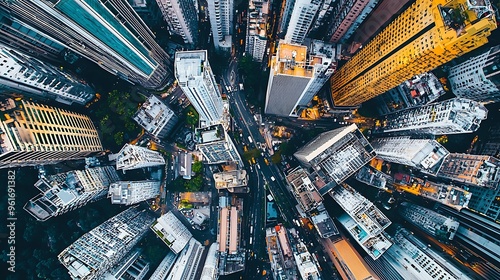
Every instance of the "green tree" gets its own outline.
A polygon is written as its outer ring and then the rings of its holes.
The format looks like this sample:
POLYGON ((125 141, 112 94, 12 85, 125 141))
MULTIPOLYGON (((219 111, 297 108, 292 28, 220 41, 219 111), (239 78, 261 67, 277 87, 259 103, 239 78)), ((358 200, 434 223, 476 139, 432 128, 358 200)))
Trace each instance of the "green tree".
POLYGON ((200 174, 202 171, 203 165, 201 161, 196 161, 196 162, 192 164, 192 168, 191 168, 193 172, 197 173, 195 174, 200 174))
POLYGON ((124 132, 122 131, 120 131, 116 133, 115 132, 114 137, 115 143, 118 145, 122 145, 124 141, 124 132))

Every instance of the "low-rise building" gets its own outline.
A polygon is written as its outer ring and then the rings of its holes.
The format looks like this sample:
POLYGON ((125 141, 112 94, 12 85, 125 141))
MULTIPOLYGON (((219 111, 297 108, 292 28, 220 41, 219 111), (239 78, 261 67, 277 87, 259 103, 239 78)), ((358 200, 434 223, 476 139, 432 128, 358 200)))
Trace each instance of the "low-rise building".
POLYGON ((292 186, 294 195, 302 210, 307 213, 317 208, 323 201, 323 197, 319 193, 309 177, 306 171, 299 166, 288 173, 286 180, 288 184, 292 186))
POLYGON ((219 270, 219 275, 228 275, 245 269, 245 250, 241 245, 241 236, 242 226, 241 222, 243 211, 243 199, 239 198, 232 198, 225 196, 221 196, 219 199, 219 222, 217 236, 218 250, 220 258, 218 266, 219 270))
POLYGON ((152 93, 149 97, 142 105, 133 117, 134 120, 148 133, 158 138, 162 138, 166 137, 170 133, 177 122, 178 118, 172 110, 161 100, 152 93))
POLYGON ((271 268, 273 275, 273 279, 285 279, 289 277, 292 279, 296 279, 298 275, 295 266, 292 249, 289 242, 286 229, 280 224, 275 227, 267 228, 266 231, 266 242, 269 259, 271 263, 271 268))
POLYGON ((226 189, 230 192, 248 192, 251 190, 246 187, 248 183, 248 176, 245 170, 231 170, 233 171, 228 171, 216 173, 212 174, 215 181, 215 185, 216 189, 220 190, 222 189, 226 189))
POLYGON ((163 215, 154 222, 151 226, 151 230, 156 233, 159 238, 176 254, 178 254, 185 248, 192 236, 191 232, 188 229, 175 215, 173 212, 169 211, 169 212, 163 215))
POLYGON ((339 234, 339 232, 332 219, 326 210, 324 210, 317 215, 311 216, 311 220, 319 234, 322 238, 327 238, 339 234))
POLYGON ((211 126, 200 128, 196 130, 197 148, 203 155, 203 160, 209 164, 214 164, 230 162, 237 162, 241 166, 243 166, 240 156, 233 142, 221 124, 217 124, 211 126))
POLYGON ((121 181, 113 183, 109 186, 108 196, 111 200, 111 204, 117 204, 130 205, 134 204, 150 199, 154 198, 160 194, 160 188, 161 182, 157 181, 151 181, 121 181))

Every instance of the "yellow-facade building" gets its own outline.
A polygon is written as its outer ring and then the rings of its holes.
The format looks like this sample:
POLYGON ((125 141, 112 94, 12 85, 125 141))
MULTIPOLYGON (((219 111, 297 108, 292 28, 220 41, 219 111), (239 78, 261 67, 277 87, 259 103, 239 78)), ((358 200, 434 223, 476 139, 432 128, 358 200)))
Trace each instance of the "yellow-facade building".
POLYGON ((487 43, 487 38, 497 26, 492 7, 489 0, 477 0, 473 6, 468 0, 416 0, 414 3, 365 46, 331 77, 331 89, 333 100, 336 106, 356 106, 395 87, 414 76, 431 70, 487 43))

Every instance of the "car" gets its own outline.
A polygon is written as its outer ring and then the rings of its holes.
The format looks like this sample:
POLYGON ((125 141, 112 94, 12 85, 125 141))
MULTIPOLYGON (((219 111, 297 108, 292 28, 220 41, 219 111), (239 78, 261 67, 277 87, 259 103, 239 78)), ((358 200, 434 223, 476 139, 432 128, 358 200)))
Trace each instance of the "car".
POLYGON ((271 179, 273 182, 276 181, 275 177, 273 176, 271 176, 271 179))

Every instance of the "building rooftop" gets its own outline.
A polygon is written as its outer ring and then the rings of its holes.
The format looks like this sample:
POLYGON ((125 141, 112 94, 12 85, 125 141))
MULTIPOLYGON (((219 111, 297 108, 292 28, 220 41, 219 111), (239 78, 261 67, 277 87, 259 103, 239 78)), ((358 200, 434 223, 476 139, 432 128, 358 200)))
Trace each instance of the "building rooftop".
POLYGON ((384 132, 394 132, 410 130, 414 130, 419 132, 433 134, 448 134, 474 132, 479 128, 481 121, 486 119, 488 111, 485 106, 478 102, 462 98, 455 98, 449 100, 425 105, 421 107, 409 109, 386 115, 381 128, 384 132))
POLYGON ((364 264, 361 259, 359 255, 352 246, 347 241, 343 239, 339 241, 332 244, 331 246, 335 254, 344 265, 341 267, 348 273, 353 275, 354 279, 375 279, 368 269, 364 264))
POLYGON ((288 173, 286 177, 286 182, 293 187, 294 195, 303 211, 307 212, 315 209, 323 200, 322 196, 319 193, 311 180, 305 170, 304 171, 301 167, 297 167, 288 173))
POLYGON ((154 272, 150 278, 150 279, 161 280, 165 280, 167 277, 169 272, 173 266, 177 258, 176 254, 172 252, 168 252, 154 272))
POLYGON ((379 233, 375 235, 370 234, 363 229, 363 225, 359 224, 347 214, 343 214, 338 220, 346 229, 356 241, 366 252, 373 260, 377 259, 384 254, 389 247, 391 247, 392 243, 388 238, 383 231, 379 231, 379 233))
POLYGON ((113 183, 109 186, 108 196, 111 200, 111 204, 120 204, 129 205, 141 202, 155 197, 160 195, 160 181, 152 181, 147 180, 143 181, 121 181, 113 183))
POLYGON ((393 238, 394 242, 394 246, 388 250, 383 257, 402 275, 404 279, 471 279, 451 263, 447 261, 431 247, 427 247, 427 243, 421 241, 407 230, 399 226, 393 238), (403 258, 406 262, 400 262, 403 258))
POLYGON ((404 219, 416 226, 420 229, 442 241, 449 240, 453 239, 459 226, 459 222, 426 208, 413 204, 406 202, 402 202, 399 207, 399 212, 404 219))
POLYGON ((239 187, 243 187, 247 186, 248 180, 248 176, 246 170, 234 170, 230 171, 222 172, 212 174, 215 181, 215 185, 216 189, 233 189, 239 187))
POLYGON ((378 188, 386 190, 388 189, 388 185, 392 185, 393 181, 393 179, 388 175, 382 172, 375 169, 373 169, 368 166, 363 166, 357 173, 355 177, 357 180, 368 185, 378 188))
POLYGON ((305 46, 280 42, 277 52, 277 58, 276 63, 278 67, 277 73, 287 75, 306 77, 311 77, 312 73, 308 72, 306 68, 307 60, 307 47, 305 46))
POLYGON ((296 246, 296 250, 294 250, 294 255, 295 263, 297 264, 298 270, 302 278, 302 279, 313 280, 321 280, 321 275, 319 271, 316 263, 307 249, 304 243, 300 242, 296 246))
POLYGON ((157 219, 157 221, 152 224, 151 228, 158 236, 174 253, 178 254, 185 248, 192 236, 192 235, 186 226, 170 211, 157 219))
POLYGON ((490 156, 476 155, 457 153, 450 153, 445 159, 437 175, 436 176, 468 185, 473 185, 481 187, 496 188, 500 180, 500 163, 498 159, 490 156))
POLYGON ((327 238, 334 235, 338 235, 340 233, 339 232, 332 219, 328 214, 329 213, 325 211, 321 211, 318 215, 311 216, 311 220, 315 227, 318 232, 322 238, 327 238))
POLYGON ((196 129, 196 133, 198 138, 198 143, 201 144, 205 144, 218 141, 223 140, 225 139, 225 135, 224 130, 221 124, 215 124, 217 125, 212 125, 207 127, 201 128, 196 129))
POLYGON ((172 122, 176 121, 174 112, 156 96, 153 93, 142 105, 138 111, 133 117, 134 120, 149 133, 157 137, 161 134, 163 135, 162 131, 166 126, 168 122, 172 121, 172 122))
POLYGON ((181 82, 189 82, 189 80, 193 80, 197 77, 202 78, 204 64, 207 59, 207 50, 200 50, 198 51, 188 51, 176 52, 175 57, 175 68, 176 78, 181 82))
POLYGON ((374 236, 380 233, 391 224, 391 221, 370 201, 354 190, 354 189, 345 183, 334 188, 330 194, 333 198, 341 207, 356 223, 360 225, 367 234, 374 236))
POLYGON ((194 238, 190 238, 187 243, 183 250, 179 253, 178 257, 167 277, 167 279, 194 279, 202 265, 201 258, 205 248, 202 244, 195 239, 194 238))
POLYGON ((141 168, 155 166, 164 165, 165 161, 164 157, 159 153, 142 147, 128 144, 125 144, 124 146, 117 155, 116 160, 116 170, 128 170, 141 168))

